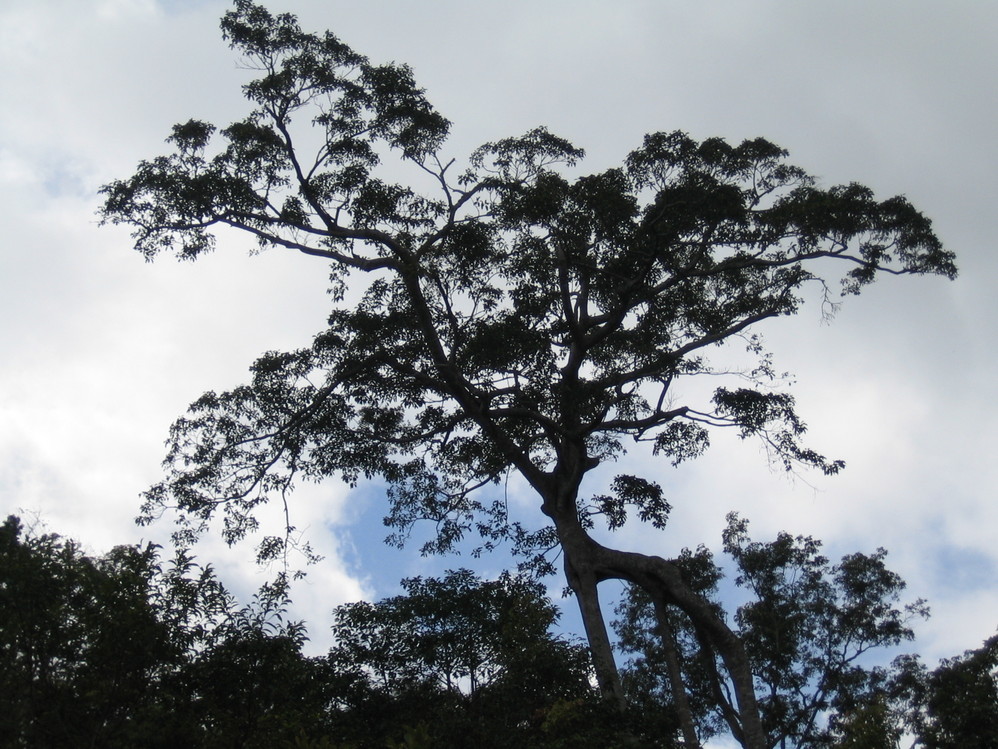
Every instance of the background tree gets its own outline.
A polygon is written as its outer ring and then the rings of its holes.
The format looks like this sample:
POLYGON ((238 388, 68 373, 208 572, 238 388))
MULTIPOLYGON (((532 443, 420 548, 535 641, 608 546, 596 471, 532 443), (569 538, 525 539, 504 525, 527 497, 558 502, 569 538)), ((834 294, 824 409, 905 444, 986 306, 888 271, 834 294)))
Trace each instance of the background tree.
MULTIPOLYGON (((338 748, 475 744, 484 747, 656 746, 695 745, 724 726, 725 692, 711 648, 700 646, 694 627, 670 609, 669 630, 682 683, 674 688, 667 644, 651 602, 635 587, 621 611, 621 643, 636 655, 623 673, 633 707, 625 716, 609 711, 591 687, 584 649, 551 634, 557 610, 537 583, 509 576, 485 582, 462 570, 440 578, 405 580, 406 593, 374 604, 349 604, 335 610, 338 644, 327 657, 307 658, 300 652, 306 636, 300 624, 282 620, 287 601, 283 585, 265 586, 250 605, 238 607, 209 569, 198 568, 189 557, 161 566, 154 547, 118 547, 99 557, 86 555, 77 542, 28 531, 12 516, 0 528, 0 683, 2 746, 216 747, 287 746, 338 748), (694 725, 692 741, 687 739, 675 706, 684 699, 694 725)), ((927 749, 993 748, 998 706, 996 638, 929 671, 915 656, 901 656, 887 669, 873 665, 866 652, 911 636, 902 619, 924 607, 899 608, 900 581, 883 566, 882 554, 848 556, 834 567, 817 555, 817 541, 780 535, 773 543, 748 542, 744 523, 732 518, 728 541, 740 548, 739 572, 752 597, 737 614, 740 633, 760 647, 751 650, 770 746, 892 747, 906 728, 927 749), (800 628, 800 611, 814 617, 800 628)), ((708 551, 683 552, 678 561, 691 588, 709 599, 721 574, 708 551)))
POLYGON ((208 568, 200 568, 184 554, 164 566, 155 547, 118 547, 99 557, 83 553, 78 543, 50 534, 27 533, 15 516, 0 526, 0 691, 0 747, 223 747, 304 746, 349 748, 420 745, 502 747, 559 746, 588 741, 612 747, 626 727, 617 715, 608 714, 591 685, 587 649, 551 633, 558 611, 538 583, 508 575, 485 582, 463 569, 442 578, 404 580, 405 594, 371 604, 362 602, 339 607, 334 613, 337 643, 327 657, 306 657, 301 651, 307 636, 301 623, 285 620, 286 588, 281 581, 264 586, 249 604, 240 607, 208 568))
POLYGON ((299 735, 320 737, 326 727, 327 690, 333 683, 322 660, 308 659, 300 651, 304 634, 299 625, 278 620, 283 603, 278 585, 247 607, 238 607, 209 568, 200 568, 184 553, 167 565, 160 564, 156 546, 120 546, 97 558, 84 553, 78 543, 55 535, 26 533, 18 517, 9 517, 0 528, 0 704, 0 747, 175 747, 179 746, 232 747, 290 745, 299 735))
MULTIPOLYGON (((901 197, 880 201, 858 184, 821 189, 776 146, 760 138, 732 146, 716 138, 698 143, 681 133, 649 135, 620 168, 571 180, 563 174, 584 152, 542 129, 485 145, 472 153, 460 175, 442 152, 449 123, 429 105, 406 66, 372 64, 332 35, 305 34, 291 15, 275 15, 247 0, 237 0, 222 21, 223 34, 259 77, 243 88, 254 109, 246 118, 223 129, 195 120, 173 128, 173 154, 141 163, 134 177, 105 187, 104 220, 133 225, 136 248, 150 258, 166 250, 192 260, 213 247, 213 229, 229 225, 258 238, 261 246, 291 249, 331 261, 335 301, 364 290, 357 304, 337 305, 312 348, 260 358, 251 385, 200 398, 172 430, 168 478, 147 493, 143 515, 148 521, 170 506, 179 510, 181 534, 195 535, 220 510, 229 542, 257 528, 253 509, 275 495, 284 501, 295 477, 381 477, 389 483, 390 522, 402 529, 425 518, 439 531, 427 550, 444 551, 473 531, 489 546, 505 541, 543 567, 537 553, 556 544, 563 553, 567 581, 578 598, 598 680, 605 695, 624 703, 597 592, 598 582, 618 578, 639 585, 662 607, 679 607, 719 655, 736 694, 728 728, 748 747, 764 745, 748 656, 733 630, 685 584, 677 566, 663 558, 611 549, 592 538, 590 510, 619 528, 631 506, 642 520, 662 526, 670 508, 659 485, 642 477, 622 475, 588 506, 582 484, 591 471, 622 453, 628 440, 644 441, 675 463, 699 455, 708 445, 710 428, 734 428, 741 436, 762 438, 776 461, 834 472, 842 467, 799 442, 805 430, 791 396, 780 389, 758 340, 747 340, 759 362, 715 389, 708 401, 678 405, 677 383, 731 369, 710 364, 707 353, 765 320, 796 313, 809 286, 830 296, 823 274, 843 266, 845 291, 856 293, 881 273, 955 273, 953 262, 924 217, 901 197), (537 494, 549 526, 526 528, 487 489, 517 471, 537 494), (391 154, 416 171, 413 182, 431 185, 426 194, 376 175, 378 161, 391 154)), ((279 554, 288 535, 268 538, 263 551, 279 554)))
POLYGON ((918 737, 917 745, 932 749, 953 749, 965 747, 969 749, 992 749, 998 745, 998 636, 988 638, 979 649, 966 651, 963 655, 943 660, 932 672, 915 658, 901 659, 894 679, 892 694, 896 702, 906 713, 907 725, 918 737))
POLYGON ((903 732, 903 724, 883 693, 879 693, 871 696, 846 713, 838 714, 831 745, 837 749, 865 749, 869 747, 879 747, 885 749, 899 749, 903 732))
POLYGON ((148 597, 150 583, 157 570, 155 547, 118 547, 100 560, 85 555, 78 544, 53 534, 27 535, 19 519, 11 515, 0 528, 0 701, 6 708, 0 712, 0 733, 9 746, 126 746, 156 714, 156 683, 182 662, 183 652, 169 628, 158 616, 148 597))
MULTIPOLYGON (((847 745, 888 746, 899 725, 890 703, 889 670, 874 665, 867 654, 874 649, 889 649, 914 638, 909 621, 929 614, 923 600, 904 605, 898 602, 906 583, 883 563, 887 552, 849 554, 834 565, 820 553, 821 543, 813 538, 780 533, 773 542, 757 542, 749 539, 747 521, 731 514, 724 536, 724 548, 735 564, 735 584, 750 595, 732 616, 749 656, 769 746, 802 748, 847 745)), ((661 622, 650 598, 633 586, 617 610, 621 650, 635 654, 625 672, 625 683, 650 707, 656 703, 674 714, 688 743, 696 745, 715 734, 723 723, 723 715, 733 710, 730 687, 722 680, 714 652, 703 644, 695 622, 673 615, 661 622)), ((703 546, 695 552, 685 551, 679 562, 691 586, 721 610, 716 593, 723 573, 703 546)))
POLYGON ((578 702, 578 713, 593 718, 593 695, 586 649, 550 634, 558 613, 539 584, 505 574, 496 581, 483 581, 467 570, 458 570, 439 578, 413 578, 402 581, 405 593, 372 604, 364 601, 335 608, 333 632, 337 640, 328 657, 340 680, 347 679, 351 685, 340 692, 344 725, 353 726, 349 738, 372 743, 400 737, 404 728, 423 724, 436 745, 472 744, 487 747, 526 746, 540 739, 545 718, 556 705, 578 702))

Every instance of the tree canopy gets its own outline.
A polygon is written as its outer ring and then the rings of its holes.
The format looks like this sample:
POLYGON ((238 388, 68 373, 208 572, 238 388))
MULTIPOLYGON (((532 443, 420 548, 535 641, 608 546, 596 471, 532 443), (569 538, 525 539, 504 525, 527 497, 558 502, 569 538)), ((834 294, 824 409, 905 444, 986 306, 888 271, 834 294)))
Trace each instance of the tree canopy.
POLYGON ((164 564, 155 546, 120 546, 99 557, 82 552, 79 542, 27 531, 17 517, 9 517, 0 532, 0 747, 202 747, 209 749, 286 746, 347 749, 411 746, 551 747, 587 744, 612 745, 621 721, 609 722, 590 683, 586 649, 551 633, 556 609, 537 583, 507 575, 487 582, 463 570, 438 578, 405 580, 405 594, 377 602, 345 604, 332 612, 337 642, 327 655, 308 657, 301 652, 307 636, 301 623, 285 620, 287 602, 281 585, 265 586, 249 605, 240 606, 208 567, 201 567, 184 554, 164 564))
MULTIPOLYGON (((727 704, 716 655, 681 616, 671 615, 664 630, 648 596, 633 587, 618 611, 620 643, 633 657, 623 670, 630 707, 625 714, 609 711, 592 686, 586 648, 552 633, 557 611, 538 582, 507 574, 489 582, 465 570, 403 581, 403 593, 380 601, 348 603, 332 610, 335 644, 325 656, 304 656, 305 628, 283 617, 288 602, 281 586, 265 586, 249 605, 240 605, 213 573, 182 553, 166 563, 155 546, 119 546, 98 557, 84 552, 79 542, 30 530, 12 516, 0 528, 0 745, 15 747, 255 747, 290 746, 335 749, 450 746, 565 748, 578 746, 693 747, 723 727, 727 704)), ((744 521, 732 520, 728 535, 738 547, 738 578, 752 595, 734 615, 749 650, 769 746, 808 749, 895 747, 905 731, 924 749, 991 749, 998 717, 997 637, 930 670, 913 655, 900 656, 887 666, 883 657, 892 646, 911 637, 907 619, 924 611, 921 601, 902 607, 897 600, 904 583, 883 565, 883 553, 847 555, 835 566, 819 555, 820 541, 781 534, 771 543, 748 541, 744 521)), ((685 551, 677 561, 691 586, 721 608, 713 593, 721 575, 709 551, 685 551)))
MULTIPOLYGON (((273 498, 286 502, 296 478, 382 479, 389 486, 387 520, 403 535, 413 523, 428 519, 438 531, 426 551, 445 551, 472 533, 488 548, 504 542, 540 571, 551 571, 548 549, 562 551, 567 581, 578 598, 599 684, 608 698, 624 703, 596 587, 604 579, 622 579, 642 587, 661 609, 679 608, 720 656, 736 697, 727 725, 744 746, 762 747, 764 736, 745 648, 735 633, 667 559, 609 548, 591 536, 594 515, 618 529, 630 514, 661 528, 671 507, 660 484, 649 476, 619 475, 606 492, 583 486, 588 474, 641 442, 674 464, 700 456, 719 427, 762 440, 776 462, 834 473, 843 467, 802 442, 806 427, 752 329, 763 321, 795 314, 812 288, 825 304, 837 304, 836 278, 845 294, 857 294, 882 274, 956 274, 954 258, 932 231, 931 222, 901 196, 882 200, 857 183, 823 188, 781 148, 759 137, 734 145, 714 137, 700 142, 681 132, 651 134, 615 168, 575 177, 584 151, 543 128, 482 145, 460 163, 446 153, 449 122, 431 106, 408 66, 373 64, 330 33, 308 34, 290 14, 274 14, 249 0, 237 0, 222 20, 222 34, 257 77, 243 87, 251 108, 245 118, 222 128, 195 119, 173 127, 170 154, 142 162, 133 176, 104 187, 103 220, 133 226, 135 248, 151 259, 167 251, 192 260, 213 248, 216 229, 230 227, 256 238, 260 247, 290 250, 326 260, 333 280, 334 309, 310 348, 265 354, 253 365, 251 383, 224 393, 207 392, 172 426, 166 480, 147 491, 142 517, 149 521, 167 507, 179 510, 180 538, 194 538, 219 513, 230 543, 257 529, 254 508, 273 498), (495 486, 514 471, 535 491, 549 524, 533 528, 512 515, 495 486), (693 379, 727 374, 702 402, 682 387, 693 379), (410 185, 390 180, 380 164, 391 157, 413 171, 410 185), (733 368, 723 357, 739 341, 757 359, 754 365, 733 368)), ((263 557, 281 553, 291 531, 264 539, 263 557)))
MULTIPOLYGON (((871 661, 870 650, 888 651, 914 638, 911 621, 929 616, 924 600, 899 604, 905 582, 885 565, 886 550, 845 555, 836 565, 820 553, 820 540, 781 533, 770 543, 750 540, 747 521, 731 513, 724 537, 724 549, 734 562, 734 583, 749 596, 732 614, 739 635, 746 645, 769 747, 837 747, 864 729, 868 746, 888 746, 890 735, 899 734, 900 714, 891 701, 895 692, 888 683, 904 671, 871 661), (879 740, 869 738, 876 727, 881 731, 879 740)), ((651 601, 639 588, 631 587, 617 610, 621 650, 633 654, 625 670, 625 683, 632 695, 650 711, 665 712, 681 722, 687 745, 696 745, 715 734, 725 723, 724 714, 734 709, 719 677, 716 654, 703 646, 694 627, 680 616, 658 619, 651 601)), ((696 551, 685 550, 678 561, 691 586, 723 610, 717 589, 724 575, 710 551, 701 545, 696 551)))
POLYGON ((894 699, 904 709, 907 726, 926 749, 955 749, 962 747, 989 749, 998 743, 998 639, 998 633, 985 641, 980 648, 967 651, 960 656, 945 659, 931 672, 916 659, 903 659, 899 664, 899 672, 894 681, 894 699))
POLYGON ((273 746, 275 741, 292 741, 294 720, 304 724, 321 715, 325 699, 316 685, 320 663, 307 661, 300 652, 305 632, 299 623, 279 621, 285 601, 279 587, 265 589, 253 605, 240 607, 208 567, 201 567, 183 552, 164 564, 156 546, 120 546, 99 557, 84 553, 77 541, 26 531, 19 518, 9 517, 0 529, 0 703, 0 744, 6 747, 80 747, 273 746))
POLYGON ((330 664, 349 684, 340 699, 357 718, 358 737, 369 733, 386 711, 393 712, 396 724, 424 725, 436 745, 464 745, 506 747, 548 745, 546 736, 551 720, 566 711, 575 712, 598 729, 601 717, 589 679, 588 656, 584 648, 550 633, 559 615, 540 584, 506 574, 493 581, 483 581, 468 570, 457 570, 438 578, 413 578, 402 581, 404 593, 373 603, 363 601, 336 607, 332 628, 336 641, 329 654, 330 664))

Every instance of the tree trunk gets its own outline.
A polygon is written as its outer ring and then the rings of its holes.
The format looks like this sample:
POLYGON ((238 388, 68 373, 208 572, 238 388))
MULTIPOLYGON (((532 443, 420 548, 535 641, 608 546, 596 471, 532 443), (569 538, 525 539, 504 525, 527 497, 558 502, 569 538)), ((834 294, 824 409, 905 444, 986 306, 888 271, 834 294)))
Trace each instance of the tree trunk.
POLYGON ((670 605, 678 607, 692 622, 723 661, 735 695, 737 715, 726 716, 732 733, 746 749, 767 749, 766 737, 761 723, 750 665, 741 641, 712 607, 688 587, 676 566, 660 557, 615 550, 603 546, 591 538, 573 513, 570 517, 552 515, 565 556, 569 583, 580 597, 580 606, 601 690, 608 696, 614 695, 614 683, 620 684, 596 592, 596 584, 604 580, 617 579, 637 584, 648 593, 656 607, 670 605))
POLYGON ((674 631, 668 619, 668 613, 665 606, 655 600, 654 605, 658 627, 658 634, 663 647, 670 686, 680 724, 685 746, 691 749, 699 749, 700 745, 685 688, 674 631))
POLYGON ((570 557, 566 554, 565 572, 569 584, 575 594, 578 601, 597 680, 603 698, 613 702, 622 712, 626 707, 626 700, 615 661, 612 647, 599 601, 597 586, 597 582, 589 571, 580 573, 572 564, 570 557))

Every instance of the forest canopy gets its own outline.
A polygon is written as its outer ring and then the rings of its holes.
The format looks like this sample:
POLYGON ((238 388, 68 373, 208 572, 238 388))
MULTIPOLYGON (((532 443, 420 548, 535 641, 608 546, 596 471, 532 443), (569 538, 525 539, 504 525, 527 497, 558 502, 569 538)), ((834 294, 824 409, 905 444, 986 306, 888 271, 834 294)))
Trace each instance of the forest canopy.
MULTIPOLYGON (((555 633, 556 607, 536 581, 509 575, 486 581, 466 570, 403 581, 403 593, 382 600, 341 605, 330 612, 335 644, 323 655, 303 654, 308 635, 302 623, 287 619, 286 588, 267 586, 247 605, 236 600, 212 569, 181 552, 168 558, 154 545, 119 546, 99 556, 84 552, 80 542, 32 529, 12 515, 0 527, 0 745, 13 747, 309 747, 331 749, 450 746, 551 748, 581 746, 680 747, 684 734, 676 697, 687 698, 699 738, 706 741, 725 725, 694 630, 679 617, 672 617, 668 640, 658 637, 649 598, 635 587, 618 609, 621 650, 631 655, 622 670, 630 706, 624 714, 609 710, 593 685, 585 645, 555 633), (669 642, 687 674, 688 694, 669 685, 669 642)), ((761 687, 763 715, 773 746, 890 748, 905 731, 926 749, 990 748, 998 722, 998 637, 931 670, 910 654, 886 663, 891 645, 911 639, 910 617, 925 615, 924 603, 899 604, 904 582, 883 564, 883 553, 848 555, 836 566, 820 555, 820 541, 782 534, 769 543, 750 540, 745 522, 733 518, 725 544, 752 595, 735 616, 752 646, 752 670, 761 687)), ((694 587, 712 599, 720 573, 709 551, 686 549, 678 560, 694 587)))

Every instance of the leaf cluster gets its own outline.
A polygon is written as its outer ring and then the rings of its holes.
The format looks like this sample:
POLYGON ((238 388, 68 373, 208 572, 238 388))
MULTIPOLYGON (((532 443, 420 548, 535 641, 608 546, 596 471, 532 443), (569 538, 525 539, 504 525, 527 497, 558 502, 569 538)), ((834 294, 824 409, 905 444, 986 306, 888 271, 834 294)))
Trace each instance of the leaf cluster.
POLYGON ((263 590, 253 605, 239 607, 208 566, 201 567, 183 552, 164 564, 156 546, 118 546, 98 558, 85 553, 77 542, 52 534, 27 532, 19 518, 9 517, 0 528, 0 703, 0 744, 6 747, 272 746, 272 741, 293 740, 286 722, 313 720, 324 699, 314 687, 319 665, 307 663, 300 651, 305 632, 299 623, 283 620, 287 601, 280 584, 263 590))

